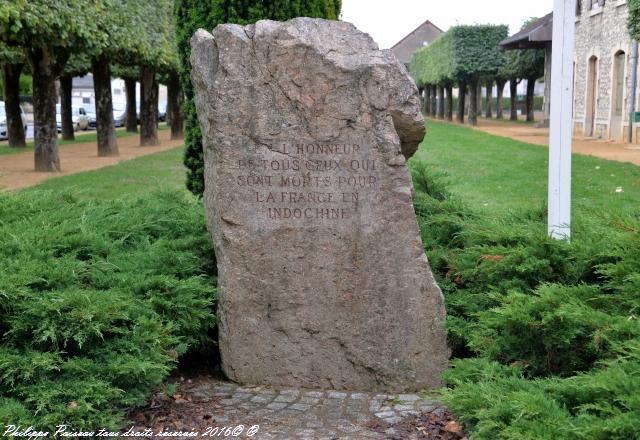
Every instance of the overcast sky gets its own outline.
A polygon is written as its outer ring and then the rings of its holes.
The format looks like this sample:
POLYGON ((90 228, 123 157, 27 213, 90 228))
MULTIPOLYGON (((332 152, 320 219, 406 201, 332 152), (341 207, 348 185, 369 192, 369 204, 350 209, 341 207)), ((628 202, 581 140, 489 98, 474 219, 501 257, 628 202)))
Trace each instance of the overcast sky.
POLYGON ((381 48, 389 48, 425 21, 429 20, 437 26, 446 31, 450 27, 457 24, 509 24, 511 34, 518 30, 526 19, 532 17, 542 17, 553 10, 553 0, 526 1, 522 0, 342 0, 342 19, 353 23, 361 30, 370 34, 381 48))

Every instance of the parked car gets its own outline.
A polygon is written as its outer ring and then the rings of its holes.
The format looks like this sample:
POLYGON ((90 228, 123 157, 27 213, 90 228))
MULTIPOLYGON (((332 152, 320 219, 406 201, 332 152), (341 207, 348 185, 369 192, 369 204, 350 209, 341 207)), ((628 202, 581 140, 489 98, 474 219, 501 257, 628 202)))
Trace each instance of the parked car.
MULTIPOLYGON (((0 101, 0 140, 6 140, 8 137, 7 123, 6 119, 5 104, 3 101, 0 101)), ((26 116, 24 110, 20 106, 22 123, 24 127, 25 133, 27 132, 27 123, 26 116)))
POLYGON ((88 128, 91 129, 96 129, 97 127, 96 111, 95 106, 91 105, 83 105, 84 108, 86 112, 86 114, 88 118, 88 128))
MULTIPOLYGON (((87 130, 89 127, 89 118, 86 111, 84 107, 78 106, 72 106, 72 120, 74 131, 83 130, 87 130)), ((58 133, 62 131, 62 126, 61 105, 56 103, 56 117, 58 133)))
POLYGON ((121 127, 125 125, 126 117, 126 107, 122 105, 117 104, 113 104, 113 115, 114 123, 115 127, 121 127))
POLYGON ((163 122, 166 120, 167 106, 167 101, 163 101, 159 103, 158 108, 158 119, 163 122))

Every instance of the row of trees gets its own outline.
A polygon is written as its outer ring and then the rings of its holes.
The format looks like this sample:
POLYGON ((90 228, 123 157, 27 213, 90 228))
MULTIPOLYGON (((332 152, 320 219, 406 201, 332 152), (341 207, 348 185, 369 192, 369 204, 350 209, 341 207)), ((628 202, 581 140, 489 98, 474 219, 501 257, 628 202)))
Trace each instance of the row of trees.
POLYGON ((245 25, 264 19, 278 20, 282 21, 301 16, 338 19, 341 8, 341 0, 211 0, 207 1, 195 0, 175 0, 175 5, 177 40, 181 69, 181 82, 184 93, 185 133, 186 148, 184 161, 188 171, 186 187, 195 194, 202 195, 204 188, 204 166, 202 138, 194 101, 194 94, 190 79, 190 39, 198 28, 211 30, 221 23, 235 23, 245 25))
POLYGON ((141 145, 158 145, 157 123, 158 109, 158 80, 165 82, 168 87, 168 110, 172 126, 172 137, 182 137, 182 123, 177 55, 172 0, 0 0, 0 53, 10 146, 25 146, 24 130, 20 121, 18 86, 20 75, 26 68, 32 75, 35 136, 35 169, 39 171, 57 171, 61 169, 57 140, 56 105, 57 98, 56 81, 60 84, 63 136, 68 139, 73 137, 71 118, 71 93, 72 77, 93 73, 96 108, 98 156, 111 156, 119 154, 114 125, 111 89, 111 79, 114 74, 125 79, 127 98, 127 131, 137 131, 135 85, 138 80, 141 84, 140 123, 141 145))
POLYGON ((481 88, 486 86, 487 96, 487 116, 492 117, 493 85, 497 85, 496 117, 502 118, 504 109, 503 100, 503 91, 506 83, 510 81, 511 103, 511 119, 517 119, 516 106, 517 86, 520 81, 527 80, 527 95, 526 106, 528 119, 533 121, 533 95, 536 80, 544 75, 544 50, 522 50, 503 52, 498 49, 498 44, 508 36, 508 27, 501 25, 477 25, 473 26, 456 26, 451 28, 428 46, 417 51, 410 62, 409 70, 418 87, 425 97, 426 114, 449 120, 453 120, 453 89, 458 88, 458 99, 457 120, 463 124, 465 111, 467 91, 469 96, 468 124, 477 125, 481 88))

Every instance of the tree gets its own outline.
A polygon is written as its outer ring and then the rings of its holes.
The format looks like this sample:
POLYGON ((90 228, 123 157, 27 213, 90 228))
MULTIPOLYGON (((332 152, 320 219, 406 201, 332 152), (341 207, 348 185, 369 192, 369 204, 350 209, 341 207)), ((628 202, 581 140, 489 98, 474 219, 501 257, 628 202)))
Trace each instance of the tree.
POLYGON ((201 133, 194 102, 194 92, 190 80, 190 40, 197 28, 212 29, 221 23, 249 24, 261 19, 285 20, 299 16, 318 17, 337 20, 341 7, 341 0, 213 0, 205 2, 197 0, 175 0, 176 34, 180 66, 179 71, 184 99, 183 108, 185 123, 185 138, 186 148, 184 161, 188 171, 186 187, 196 195, 201 195, 204 189, 204 165, 201 133))
POLYGON ((175 25, 172 0, 161 0, 140 2, 136 0, 126 0, 132 3, 131 7, 137 10, 136 15, 140 20, 139 26, 145 28, 144 38, 139 47, 137 58, 140 69, 141 96, 140 111, 140 141, 142 146, 150 146, 159 144, 157 129, 158 119, 158 74, 165 74, 176 70, 178 65, 177 49, 175 37, 175 25))
POLYGON ((640 0, 628 0, 627 2, 629 10, 628 21, 628 28, 631 35, 633 39, 638 40, 640 39, 640 0))
MULTIPOLYGON (((508 26, 482 25, 475 26, 454 26, 444 33, 428 46, 417 51, 410 62, 409 70, 418 85, 423 86, 429 85, 446 86, 450 84, 457 84, 462 91, 468 87, 470 95, 469 122, 472 126, 477 124, 479 82, 484 78, 489 78, 496 75, 504 63, 504 54, 498 50, 498 43, 508 36, 508 26)), ((465 94, 461 92, 460 97, 465 94)), ((461 113, 459 109, 459 119, 461 113)))
MULTIPOLYGON (((534 101, 535 83, 540 77, 544 76, 545 60, 545 53, 544 49, 516 49, 505 52, 505 62, 499 71, 497 77, 503 80, 509 80, 511 88, 511 120, 517 120, 517 111, 516 107, 517 91, 517 84, 523 80, 527 80, 526 108, 527 120, 534 121, 534 101)), ((530 18, 524 22, 521 31, 538 19, 538 18, 530 18)))
POLYGON ((117 64, 112 66, 112 71, 113 75, 123 79, 125 83, 126 104, 125 129, 127 132, 136 133, 138 132, 138 115, 136 91, 136 86, 137 82, 140 77, 140 70, 138 66, 134 66, 117 64))
POLYGON ((67 140, 73 140, 75 137, 74 132, 75 128, 72 119, 72 87, 73 77, 86 75, 90 69, 90 60, 83 54, 72 54, 66 64, 63 73, 60 78, 60 99, 61 113, 62 139, 67 140))
POLYGON ((167 93, 168 97, 167 104, 167 121, 171 128, 171 139, 181 139, 184 137, 183 130, 183 120, 182 103, 183 97, 180 85, 180 79, 178 74, 175 70, 168 74, 167 81, 167 93))
POLYGON ((22 121, 20 105, 20 80, 25 64, 25 60, 21 52, 10 48, 0 43, 0 66, 2 70, 2 90, 5 103, 5 112, 8 142, 10 147, 21 148, 26 147, 26 137, 25 128, 22 121))
POLYGON ((33 91, 35 138, 35 170, 40 171, 60 171, 57 137, 56 110, 56 91, 55 80, 62 73, 67 60, 72 52, 81 52, 97 42, 106 40, 110 37, 101 32, 99 22, 104 5, 102 1, 89 2, 81 0, 0 0, 0 42, 10 47, 21 48, 31 66, 33 77, 33 91))
MULTIPOLYGON (((104 6, 100 20, 100 27, 102 31, 109 35, 109 38, 96 44, 91 48, 90 53, 96 103, 96 115, 98 156, 114 156, 119 155, 113 115, 113 101, 111 87, 112 65, 118 63, 125 65, 135 65, 142 54, 148 53, 149 35, 157 32, 152 27, 155 23, 150 22, 145 27, 145 23, 153 11, 155 2, 148 0, 103 0, 104 6)), ((164 6, 158 2, 158 8, 164 6)))

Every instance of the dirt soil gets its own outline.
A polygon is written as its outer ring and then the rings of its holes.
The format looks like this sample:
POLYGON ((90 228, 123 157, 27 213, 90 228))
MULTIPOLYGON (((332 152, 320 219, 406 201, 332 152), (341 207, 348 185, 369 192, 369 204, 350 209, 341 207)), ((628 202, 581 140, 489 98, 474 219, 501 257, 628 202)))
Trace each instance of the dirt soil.
POLYGON ((60 146, 60 159, 62 171, 58 173, 40 172, 34 171, 34 154, 32 150, 22 153, 7 155, 0 155, 0 190, 14 190, 36 185, 47 179, 101 168, 138 157, 171 149, 183 144, 185 140, 170 140, 170 130, 159 130, 160 145, 151 147, 141 147, 139 135, 135 135, 118 138, 119 156, 115 157, 98 157, 96 141, 60 146))
MULTIPOLYGON (((640 145, 616 143, 611 141, 605 141, 587 138, 579 138, 574 138, 572 148, 574 153, 593 156, 605 159, 623 162, 627 162, 640 165, 640 145)), ((490 134, 511 138, 523 142, 545 146, 548 146, 549 138, 549 128, 537 128, 532 125, 479 118, 478 125, 475 129, 486 132, 490 134)))

